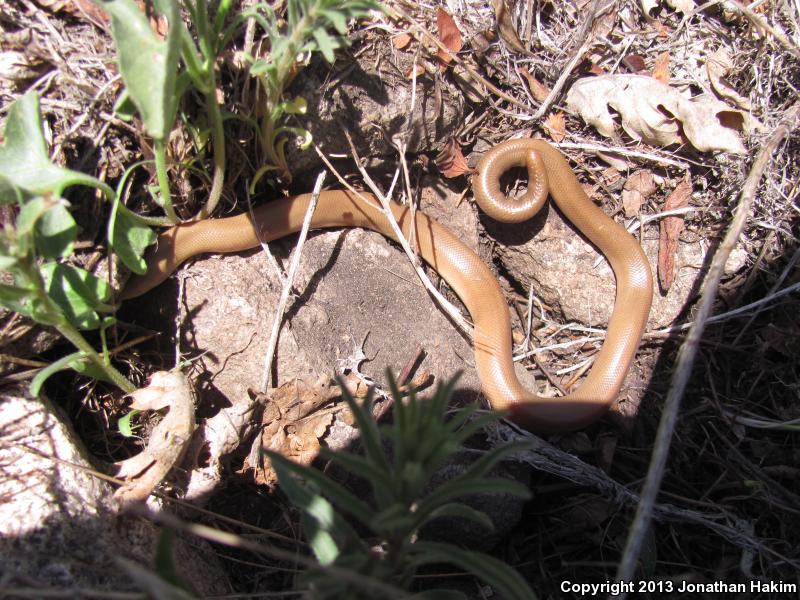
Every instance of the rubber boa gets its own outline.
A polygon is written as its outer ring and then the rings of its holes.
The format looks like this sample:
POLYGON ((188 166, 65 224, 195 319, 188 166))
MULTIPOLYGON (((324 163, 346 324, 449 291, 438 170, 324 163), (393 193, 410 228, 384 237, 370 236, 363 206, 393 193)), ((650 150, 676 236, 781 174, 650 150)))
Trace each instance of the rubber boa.
MULTIPOLYGON (((512 361, 512 337, 508 306, 494 274, 475 253, 448 230, 420 211, 415 212, 415 237, 412 244, 424 260, 435 269, 464 303, 473 321, 475 361, 482 390, 494 409, 507 411, 511 420, 536 433, 564 432, 582 428, 599 418, 616 398, 636 352, 648 318, 652 296, 652 277, 649 263, 639 244, 624 228, 610 218, 588 198, 563 155, 543 140, 521 139, 500 143, 481 157, 472 183, 477 204, 493 219, 514 223, 526 220, 538 211, 550 194, 566 218, 606 256, 616 277, 617 293, 604 343, 581 387, 563 398, 548 398, 531 393, 519 383, 512 361), (528 168, 528 189, 516 199, 507 198, 502 191, 499 177, 514 166, 528 168)), ((254 210, 255 225, 249 214, 183 224, 163 232, 146 254, 147 274, 133 277, 121 294, 121 300, 136 297, 159 285, 184 261, 197 254, 241 252, 300 230, 311 195, 304 194, 271 202, 254 210)), ((363 227, 397 240, 374 195, 344 191, 323 191, 312 219, 312 228, 363 227)), ((406 239, 411 234, 411 209, 391 202, 391 210, 406 239)))

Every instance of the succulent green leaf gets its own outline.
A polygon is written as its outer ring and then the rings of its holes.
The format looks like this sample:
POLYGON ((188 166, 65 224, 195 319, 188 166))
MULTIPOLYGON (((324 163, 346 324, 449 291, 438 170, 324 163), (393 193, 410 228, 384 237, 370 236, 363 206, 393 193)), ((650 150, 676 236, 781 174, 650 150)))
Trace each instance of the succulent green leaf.
POLYGON ((81 352, 77 352, 63 357, 44 368, 38 372, 31 382, 29 389, 30 393, 34 396, 38 396, 44 383, 55 373, 66 368, 70 368, 83 375, 91 378, 108 382, 113 383, 103 370, 93 363, 81 352))
POLYGON ((35 92, 29 92, 10 106, 4 133, 5 141, 0 147, 0 177, 4 181, 0 187, 0 203, 14 202, 20 194, 13 190, 19 190, 28 195, 40 195, 51 194, 59 198, 67 187, 80 184, 102 189, 108 194, 111 190, 94 177, 53 164, 49 158, 42 130, 38 96, 35 92))
POLYGON ((0 303, 11 310, 30 317, 32 308, 28 301, 34 290, 31 288, 27 288, 14 285, 0 284, 0 303))
POLYGON ((346 17, 342 12, 335 10, 320 10, 319 14, 330 22, 336 30, 338 34, 345 35, 348 30, 346 17))
POLYGON ((133 216, 125 206, 115 202, 109 222, 108 238, 111 246, 126 266, 133 272, 140 275, 146 273, 147 266, 143 258, 146 248, 155 242, 157 236, 152 229, 133 216))
POLYGON ((119 419, 117 423, 117 427, 120 433, 125 437, 133 437, 134 434, 131 422, 133 417, 140 413, 142 411, 134 409, 119 419))
POLYGON ((9 271, 18 265, 19 261, 17 257, 8 255, 0 255, 0 271, 7 272, 9 271))
POLYGON ((53 203, 51 201, 39 196, 32 199, 24 203, 19 212, 16 219, 15 225, 17 236, 21 237, 26 236, 32 236, 38 221, 53 203))
POLYGON ((54 259, 70 255, 73 249, 73 244, 77 236, 77 225, 65 203, 60 202, 53 205, 50 209, 45 211, 36 222, 35 229, 35 241, 38 252, 43 258, 54 259))
POLYGON ((80 329, 96 329, 101 323, 97 310, 109 311, 110 307, 106 303, 110 296, 111 291, 108 283, 79 268, 65 264, 52 262, 43 264, 41 271, 48 296, 58 305, 69 322, 80 329))
POLYGON ((120 72, 131 99, 139 110, 147 134, 157 140, 165 140, 173 126, 177 104, 175 85, 180 48, 179 13, 178 4, 173 0, 159 1, 159 6, 169 25, 166 39, 162 40, 152 28, 148 19, 135 0, 104 0, 96 3, 111 15, 112 33, 117 50, 120 72))
POLYGON ((329 63, 333 63, 335 60, 335 50, 340 46, 335 39, 331 37, 323 27, 319 27, 313 30, 313 36, 316 41, 318 46, 324 57, 329 63))
POLYGON ((0 204, 21 203, 23 198, 21 190, 8 178, 4 175, 0 173, 0 204))
POLYGON ((130 96, 128 89, 124 88, 115 102, 113 109, 114 114, 124 122, 131 122, 136 114, 136 106, 130 96))
POLYGON ((83 357, 83 353, 77 352, 63 357, 40 370, 32 380, 29 389, 31 396, 38 397, 42 386, 49 377, 61 370, 69 367, 70 363, 83 357))

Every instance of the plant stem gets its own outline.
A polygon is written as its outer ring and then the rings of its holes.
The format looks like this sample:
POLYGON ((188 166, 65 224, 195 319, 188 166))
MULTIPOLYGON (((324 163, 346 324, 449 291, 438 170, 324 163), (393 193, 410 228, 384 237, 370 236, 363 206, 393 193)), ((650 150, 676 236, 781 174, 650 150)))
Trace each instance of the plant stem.
POLYGON ((172 203, 166 166, 166 143, 162 140, 154 140, 154 151, 158 184, 161 195, 162 202, 162 206, 171 223, 178 224, 180 221, 175 212, 172 203))
POLYGON ((59 333, 72 343, 79 350, 96 366, 108 375, 111 381, 127 394, 132 393, 137 388, 115 368, 109 364, 106 363, 103 359, 75 327, 68 323, 63 323, 55 326, 59 333))
POLYGON ((205 95, 208 114, 211 124, 211 128, 214 158, 214 170, 211 190, 205 205, 197 215, 197 219, 207 218, 214 210, 221 196, 224 182, 224 174, 226 162, 225 139, 221 111, 216 99, 216 87, 213 63, 208 78, 211 90, 205 95))
POLYGON ((277 63, 274 78, 269 75, 260 78, 266 94, 266 109, 262 124, 262 146, 267 157, 272 164, 279 168, 281 176, 288 179, 291 175, 285 160, 278 156, 274 131, 283 111, 277 109, 283 93, 289 82, 291 71, 305 39, 309 36, 316 18, 316 7, 312 6, 302 19, 292 31, 284 50, 279 57, 272 57, 277 63))

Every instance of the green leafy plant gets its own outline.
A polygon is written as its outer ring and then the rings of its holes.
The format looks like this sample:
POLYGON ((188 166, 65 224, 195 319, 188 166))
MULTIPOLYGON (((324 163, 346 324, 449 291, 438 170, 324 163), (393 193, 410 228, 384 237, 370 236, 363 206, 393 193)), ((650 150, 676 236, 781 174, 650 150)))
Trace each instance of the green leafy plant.
POLYGON ((275 171, 288 182, 291 178, 284 152, 286 134, 302 136, 305 145, 310 144, 310 133, 303 128, 280 125, 284 115, 305 113, 307 106, 304 98, 284 99, 282 95, 297 71, 298 56, 318 51, 331 63, 334 59, 334 51, 346 44, 347 21, 381 7, 375 0, 287 0, 286 5, 286 23, 282 24, 271 4, 260 3, 233 16, 229 25, 225 24, 231 9, 231 0, 222 0, 211 19, 207 0, 186 0, 180 4, 188 11, 196 35, 197 43, 179 16, 180 6, 176 0, 154 0, 156 12, 167 19, 168 27, 163 39, 154 31, 134 0, 106 0, 97 3, 112 16, 112 32, 118 52, 120 72, 127 87, 117 107, 127 115, 131 111, 121 109, 129 99, 139 111, 147 134, 153 139, 159 195, 156 199, 172 223, 179 222, 172 204, 166 166, 166 143, 175 120, 177 103, 190 84, 203 95, 213 142, 214 172, 208 199, 197 217, 204 218, 214 210, 222 191, 226 158, 222 112, 217 100, 216 63, 219 56, 243 22, 252 17, 263 27, 270 40, 270 54, 268 58, 251 59, 250 73, 260 80, 264 93, 263 116, 260 127, 260 141, 267 163, 254 175, 254 185, 265 172, 275 171), (185 68, 179 72, 181 62, 185 68))
POLYGON ((38 97, 31 92, 10 106, 4 134, 5 142, 0 148, 0 203, 17 205, 17 215, 14 223, 6 222, 0 235, 0 270, 9 273, 13 282, 0 284, 0 301, 3 305, 44 325, 53 326, 79 350, 66 356, 39 372, 31 384, 31 392, 36 395, 45 379, 58 370, 69 367, 90 376, 112 382, 128 393, 135 387, 111 365, 105 346, 104 331, 115 322, 109 314, 115 309, 110 303, 111 292, 109 284, 64 260, 72 254, 79 227, 68 210, 69 204, 62 196, 65 189, 77 184, 97 188, 115 204, 115 218, 108 231, 111 244, 133 271, 144 272, 141 250, 154 240, 153 232, 138 217, 116 202, 117 192, 93 177, 50 163, 42 131, 38 97), (80 331, 99 328, 104 349, 102 354, 96 351, 80 331))
POLYGON ((308 105, 304 98, 284 99, 284 92, 296 74, 298 66, 298 56, 317 51, 321 52, 328 62, 333 63, 335 50, 346 45, 347 20, 366 15, 369 10, 377 10, 381 8, 380 4, 372 0, 287 0, 285 29, 281 24, 273 8, 265 2, 257 5, 243 15, 257 19, 268 35, 270 42, 270 54, 268 58, 253 60, 249 72, 259 79, 264 93, 263 115, 260 127, 260 140, 267 162, 256 174, 254 183, 267 171, 277 171, 279 176, 285 180, 292 180, 285 155, 286 134, 299 136, 304 140, 303 145, 308 146, 311 141, 311 133, 304 129, 280 124, 284 116, 294 114, 305 114, 308 105))
MULTIPOLYGON (((268 159, 286 169, 281 134, 300 131, 275 125, 284 114, 305 110, 303 99, 281 102, 281 96, 290 79, 299 53, 320 50, 328 60, 333 60, 333 50, 343 44, 348 20, 376 6, 371 0, 290 0, 287 5, 287 29, 283 34, 272 7, 263 3, 230 17, 232 0, 221 0, 211 16, 207 0, 153 0, 154 13, 167 20, 164 35, 155 31, 135 0, 106 0, 97 3, 110 14, 120 73, 126 87, 116 106, 119 115, 139 113, 144 131, 153 141, 157 181, 155 200, 164 209, 165 217, 137 215, 121 202, 128 179, 141 162, 128 167, 115 190, 91 176, 61 167, 50 161, 42 131, 38 97, 31 92, 10 106, 5 129, 5 142, 0 148, 0 203, 17 205, 16 223, 5 223, 0 242, 0 270, 11 273, 14 284, 4 283, 0 291, 0 303, 42 324, 55 327, 79 349, 41 371, 31 387, 37 392, 48 375, 66 367, 112 382, 127 392, 134 388, 110 363, 104 333, 114 322, 109 285, 69 262, 78 230, 62 192, 76 184, 97 188, 112 205, 107 230, 108 245, 134 273, 145 273, 144 250, 156 239, 151 227, 179 223, 172 201, 167 166, 167 143, 174 127, 180 98, 191 86, 203 95, 207 117, 197 121, 208 123, 214 156, 214 171, 209 196, 198 217, 210 215, 219 200, 224 183, 225 147, 222 112, 217 97, 216 61, 243 22, 253 16, 270 34, 271 59, 254 61, 253 67, 266 87, 268 109, 264 124, 268 159), (99 329, 103 352, 95 351, 80 331, 99 329), (189 12, 194 38, 181 17, 181 5, 189 12), (332 26, 337 34, 327 33, 332 26)), ((206 128, 189 123, 198 147, 208 138, 206 128)))
POLYGON ((421 400, 412 392, 406 401, 388 372, 393 399, 393 424, 380 429, 372 417, 373 393, 361 404, 357 403, 342 384, 342 395, 353 413, 360 431, 364 455, 321 449, 321 455, 369 482, 374 498, 373 503, 358 497, 316 469, 299 465, 271 451, 266 451, 278 476, 281 488, 300 510, 305 535, 321 567, 305 573, 301 583, 312 592, 314 598, 372 598, 370 593, 327 573, 325 567, 333 565, 353 570, 366 577, 376 578, 408 590, 419 568, 425 565, 447 563, 468 571, 496 589, 504 598, 529 600, 535 596, 520 575, 506 564, 488 555, 462 549, 451 544, 417 540, 418 531, 432 519, 441 516, 454 516, 473 520, 491 531, 494 526, 487 515, 458 502, 460 497, 480 493, 502 493, 528 497, 529 491, 519 483, 505 479, 490 479, 485 476, 503 458, 528 446, 524 444, 505 445, 487 452, 460 475, 430 491, 430 483, 433 476, 469 437, 500 416, 496 413, 477 414, 474 406, 461 410, 448 421, 444 415, 458 377, 441 386, 429 400, 421 400), (368 541, 359 536, 346 517, 371 531, 375 539, 368 541), (384 439, 391 443, 391 452, 385 451, 384 439))
POLYGON ((231 0, 224 0, 219 4, 214 19, 210 18, 206 0, 188 1, 183 3, 196 30, 197 44, 180 17, 180 5, 174 0, 157 0, 154 5, 158 13, 167 19, 168 27, 163 39, 152 29, 147 18, 135 0, 107 0, 98 4, 112 16, 112 33, 117 50, 119 67, 126 89, 117 105, 120 110, 129 99, 140 113, 145 131, 153 140, 159 195, 156 199, 172 223, 180 222, 173 208, 166 164, 166 145, 175 122, 178 102, 190 84, 203 95, 213 144, 214 170, 209 196, 197 218, 204 218, 214 210, 222 193, 226 160, 222 112, 217 99, 216 61, 223 48, 222 40, 226 38, 224 24, 231 7, 231 0), (181 60, 185 69, 179 72, 181 60))

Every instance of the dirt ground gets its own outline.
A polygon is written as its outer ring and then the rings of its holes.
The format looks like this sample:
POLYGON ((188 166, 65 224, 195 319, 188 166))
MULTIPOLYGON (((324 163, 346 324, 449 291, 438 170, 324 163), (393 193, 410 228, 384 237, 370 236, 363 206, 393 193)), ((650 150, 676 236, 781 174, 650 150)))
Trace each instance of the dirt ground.
MULTIPOLYGON (((490 544, 458 531, 456 542, 492 553, 519 571, 541 598, 585 597, 565 583, 603 583, 620 577, 644 584, 632 597, 706 597, 680 589, 697 584, 748 582, 748 592, 707 593, 708 597, 789 598, 799 594, 768 583, 800 584, 800 312, 799 227, 800 4, 786 0, 710 2, 517 2, 396 3, 397 14, 380 14, 352 23, 349 47, 338 50, 333 66, 316 56, 297 73, 287 96, 306 98, 310 109, 289 122, 312 132, 316 146, 349 183, 364 187, 343 130, 349 131, 368 174, 386 190, 399 168, 402 193, 453 231, 497 272, 511 311, 520 377, 552 396, 578 386, 603 341, 616 290, 610 268, 554 207, 527 224, 510 227, 483 216, 471 200, 469 173, 483 152, 510 137, 542 137, 564 151, 589 197, 640 239, 656 278, 654 308, 634 364, 609 416, 579 432, 542 437, 516 477, 530 485, 533 500, 503 511, 514 515, 490 544), (751 594, 750 581, 765 585, 751 594), (443 61, 448 47, 457 58, 443 61)), ((426 293, 404 253, 377 233, 311 234, 283 318, 274 313, 282 287, 262 252, 197 260, 170 283, 122 307, 110 341, 116 365, 140 385, 154 370, 173 367, 177 347, 198 390, 197 419, 210 418, 260 384, 269 334, 276 318, 283 322, 270 382, 274 388, 296 376, 311 381, 346 365, 381 383, 386 366, 398 373, 424 350, 427 356, 415 369, 440 381, 463 369, 457 402, 482 401, 469 341, 426 293)), ((138 121, 124 121, 113 110, 122 87, 106 15, 86 0, 0 0, 0 121, 12 102, 33 89, 39 93, 51 159, 115 185, 131 164, 154 155, 138 121)), ((248 120, 259 118, 258 84, 242 66, 242 52, 268 56, 269 44, 259 27, 242 27, 218 62, 218 97, 234 117, 225 122, 229 163, 217 217, 247 211, 247 187, 264 158, 248 120)), ((154 424, 140 416, 138 438, 121 437, 115 423, 130 410, 117 389, 64 372, 49 380, 45 394, 64 411, 95 464, 110 464, 138 453, 154 424)), ((190 517, 233 533, 252 535, 252 525, 284 537, 279 543, 294 551, 298 521, 285 499, 244 468, 249 440, 226 465, 203 514, 190 517)), ((169 173, 180 218, 196 215, 209 191, 212 154, 201 138, 200 98, 187 94, 168 145, 169 173)), ((9 397, 44 365, 72 350, 45 329, 5 312, 0 323, 0 383, 9 397)), ((295 573, 252 552, 213 545, 232 592, 254 594, 290 589, 295 573)), ((66 193, 82 232, 74 260, 91 268, 105 268, 104 224, 109 207, 83 188, 66 193)), ((323 163, 313 148, 301 151, 293 141, 287 149, 294 179, 258 187, 253 202, 310 190, 323 163)), ((144 212, 157 210, 147 192, 157 175, 149 164, 133 172, 127 204, 144 212)), ((313 442, 351 444, 355 434, 335 419, 314 430, 313 442), (337 442, 324 441, 337 426, 337 442)), ((53 580, 0 577, 0 590, 27 588, 32 598, 53 580)), ((493 597, 472 579, 447 573, 470 598, 493 597)), ((271 245, 278 263, 288 270, 296 237, 271 245)), ((459 300, 430 272, 435 285, 459 308, 459 300)), ((341 187, 329 174, 326 185, 341 187)))

